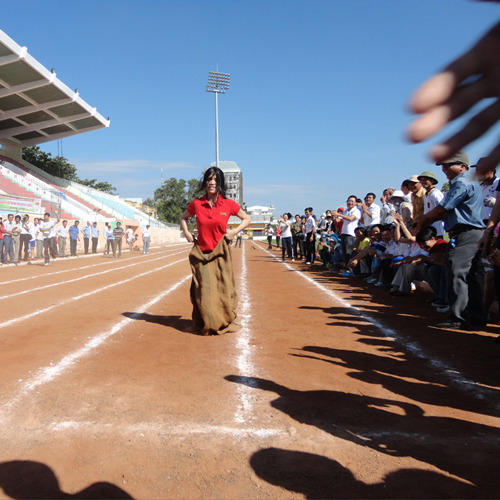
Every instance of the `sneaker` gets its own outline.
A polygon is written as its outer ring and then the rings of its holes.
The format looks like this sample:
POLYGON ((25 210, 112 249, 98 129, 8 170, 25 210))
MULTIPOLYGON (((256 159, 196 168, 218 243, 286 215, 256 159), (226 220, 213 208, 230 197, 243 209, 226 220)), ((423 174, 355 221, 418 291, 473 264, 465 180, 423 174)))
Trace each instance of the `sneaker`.
POLYGON ((431 302, 431 306, 435 307, 436 308, 443 307, 447 305, 448 305, 444 299, 438 298, 431 302))
POLYGON ((345 271, 339 276, 344 277, 353 277, 354 275, 355 274, 351 271, 345 271))
POLYGON ((311 265, 311 262, 305 262, 306 265, 311 265))
POLYGON ((450 312, 450 308, 449 305, 445 305, 441 307, 437 307, 436 310, 439 313, 446 314, 450 312))
POLYGON ((382 287, 386 285, 383 282, 379 281, 378 280, 375 284, 375 286, 380 287, 382 287))
POLYGON ((416 290, 416 286, 412 281, 411 286, 411 291, 415 291, 416 290))
POLYGON ((369 278, 365 281, 368 283, 372 284, 377 282, 377 279, 372 277, 370 278, 369 278))
POLYGON ((294 262, 296 260, 292 258, 292 262, 294 262))
POLYGON ((45 263, 45 266, 49 266, 49 263, 45 263))

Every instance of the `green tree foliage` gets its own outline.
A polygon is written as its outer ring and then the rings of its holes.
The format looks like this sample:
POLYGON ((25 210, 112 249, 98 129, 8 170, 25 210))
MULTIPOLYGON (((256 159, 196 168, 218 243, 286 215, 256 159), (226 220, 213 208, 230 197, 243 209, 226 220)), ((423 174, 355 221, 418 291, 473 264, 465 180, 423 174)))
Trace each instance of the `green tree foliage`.
POLYGON ((116 194, 116 188, 109 183, 102 181, 98 182, 97 179, 80 179, 77 175, 77 168, 73 165, 64 157, 53 157, 51 153, 47 153, 41 150, 39 146, 30 146, 22 149, 22 159, 37 167, 50 175, 71 181, 77 182, 83 185, 111 194, 116 194))
POLYGON ((22 148, 22 159, 51 175, 71 181, 78 181, 77 170, 75 166, 69 163, 67 159, 62 157, 52 157, 52 153, 47 153, 41 150, 39 146, 33 146, 29 147, 22 148))
POLYGON ((442 186, 441 191, 444 193, 448 193, 450 189, 450 185, 449 182, 445 182, 442 186))
POLYGON ((159 219, 170 223, 178 223, 182 215, 191 201, 196 197, 196 192, 198 185, 198 179, 183 180, 172 177, 164 182, 163 186, 156 189, 154 193, 154 204, 144 203, 151 206, 155 206, 158 211, 158 215, 159 219))
POLYGON ((116 188, 109 183, 103 181, 99 182, 95 179, 79 179, 76 181, 85 186, 87 186, 97 190, 116 195, 116 188))

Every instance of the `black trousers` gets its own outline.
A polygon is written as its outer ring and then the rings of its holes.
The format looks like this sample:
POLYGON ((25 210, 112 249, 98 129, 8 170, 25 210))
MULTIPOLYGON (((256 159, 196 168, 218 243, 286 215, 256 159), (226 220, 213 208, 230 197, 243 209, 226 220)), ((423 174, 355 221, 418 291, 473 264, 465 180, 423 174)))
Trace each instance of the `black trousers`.
POLYGON ((311 264, 314 262, 315 252, 315 245, 316 237, 315 233, 311 232, 309 232, 306 236, 305 246, 306 254, 306 262, 310 262, 311 264))
POLYGON ((46 238, 43 240, 44 246, 44 251, 45 263, 49 263, 50 261, 50 257, 51 255, 54 260, 56 258, 57 254, 56 244, 56 240, 55 236, 50 238, 46 238))
POLYGON ((93 236, 92 241, 92 252, 93 254, 97 253, 97 250, 98 238, 94 238, 93 236))
POLYGON ((21 234, 20 236, 20 240, 18 258, 19 261, 22 260, 22 252, 23 244, 25 249, 24 252, 24 260, 28 260, 29 247, 29 243, 31 239, 31 235, 29 234, 21 234))
POLYGON ((85 254, 88 254, 89 249, 89 245, 90 239, 84 237, 84 250, 85 254))
POLYGON ((304 256, 304 245, 303 236, 302 234, 299 236, 294 236, 293 239, 293 252, 296 258, 302 259, 304 256))
POLYGON ((270 235, 267 237, 268 241, 268 250, 271 250, 272 248, 272 235, 270 235))
POLYGON ((71 256, 76 256, 77 248, 77 240, 71 239, 70 240, 70 252, 71 256))

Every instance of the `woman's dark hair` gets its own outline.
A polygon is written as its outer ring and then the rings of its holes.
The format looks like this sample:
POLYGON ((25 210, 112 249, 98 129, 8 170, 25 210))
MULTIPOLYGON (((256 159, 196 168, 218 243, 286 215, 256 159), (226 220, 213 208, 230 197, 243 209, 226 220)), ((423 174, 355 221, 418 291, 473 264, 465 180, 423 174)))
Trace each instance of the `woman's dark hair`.
POLYGON ((356 231, 360 233, 365 237, 367 236, 367 232, 365 228, 361 227, 357 227, 356 229, 355 227, 355 233, 356 231))
POLYGON ((215 174, 217 189, 218 193, 223 197, 226 198, 226 188, 225 183, 224 174, 220 168, 215 167, 211 167, 205 171, 203 178, 200 183, 196 192, 198 194, 206 190, 206 186, 210 178, 215 174))
POLYGON ((292 218, 292 214, 290 213, 286 213, 288 217, 288 220, 291 220, 292 218))

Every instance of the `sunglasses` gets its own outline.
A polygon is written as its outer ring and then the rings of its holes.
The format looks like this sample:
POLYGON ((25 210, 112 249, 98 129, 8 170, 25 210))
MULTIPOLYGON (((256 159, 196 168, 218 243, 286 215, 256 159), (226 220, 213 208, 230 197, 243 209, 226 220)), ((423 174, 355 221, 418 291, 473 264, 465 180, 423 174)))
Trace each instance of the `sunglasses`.
POLYGON ((449 168, 455 165, 461 165, 464 163, 458 162, 452 162, 448 163, 444 163, 441 165, 443 169, 444 168, 449 168))

